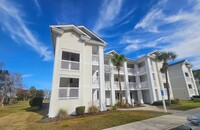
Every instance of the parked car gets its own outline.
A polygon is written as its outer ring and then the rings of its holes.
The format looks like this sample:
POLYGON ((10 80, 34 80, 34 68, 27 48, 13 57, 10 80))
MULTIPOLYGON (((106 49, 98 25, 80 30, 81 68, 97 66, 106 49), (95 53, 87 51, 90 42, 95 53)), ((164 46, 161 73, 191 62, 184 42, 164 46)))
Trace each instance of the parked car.
POLYGON ((188 116, 187 119, 186 127, 187 125, 190 129, 191 130, 200 130, 200 113, 199 113, 196 115, 188 116))

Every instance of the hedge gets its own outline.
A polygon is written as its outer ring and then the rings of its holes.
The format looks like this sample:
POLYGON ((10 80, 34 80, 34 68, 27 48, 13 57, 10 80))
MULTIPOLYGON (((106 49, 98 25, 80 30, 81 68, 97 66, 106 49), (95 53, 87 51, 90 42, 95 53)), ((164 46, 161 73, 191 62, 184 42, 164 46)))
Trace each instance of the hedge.
MULTIPOLYGON (((156 101, 152 103, 152 105, 159 106, 163 105, 163 101, 161 100, 157 101, 156 101)), ((176 100, 171 100, 171 104, 179 104, 179 99, 174 99, 176 100)), ((169 105, 168 100, 165 100, 166 105, 169 105)))
POLYGON ((76 114, 79 115, 84 115, 85 113, 85 106, 78 106, 80 107, 76 107, 76 114))

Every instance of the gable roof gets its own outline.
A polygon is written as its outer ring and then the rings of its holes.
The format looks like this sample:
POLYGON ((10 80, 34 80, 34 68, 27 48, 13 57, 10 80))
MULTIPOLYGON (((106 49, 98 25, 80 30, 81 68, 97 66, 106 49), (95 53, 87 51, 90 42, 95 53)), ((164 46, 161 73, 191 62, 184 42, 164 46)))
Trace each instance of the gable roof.
POLYGON ((181 61, 176 62, 169 65, 169 66, 173 66, 179 64, 184 65, 182 64, 189 65, 191 68, 192 66, 192 65, 189 61, 185 60, 181 60, 181 61))

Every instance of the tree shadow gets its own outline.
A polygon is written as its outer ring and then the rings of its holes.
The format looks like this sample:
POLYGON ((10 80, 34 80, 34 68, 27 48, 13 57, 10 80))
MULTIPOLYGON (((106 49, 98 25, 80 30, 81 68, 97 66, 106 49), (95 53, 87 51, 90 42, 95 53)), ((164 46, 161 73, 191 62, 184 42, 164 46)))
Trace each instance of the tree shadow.
POLYGON ((43 103, 43 107, 40 109, 39 109, 36 107, 28 107, 21 110, 26 110, 28 112, 34 112, 43 116, 42 119, 49 117, 47 116, 49 108, 49 103, 43 103))

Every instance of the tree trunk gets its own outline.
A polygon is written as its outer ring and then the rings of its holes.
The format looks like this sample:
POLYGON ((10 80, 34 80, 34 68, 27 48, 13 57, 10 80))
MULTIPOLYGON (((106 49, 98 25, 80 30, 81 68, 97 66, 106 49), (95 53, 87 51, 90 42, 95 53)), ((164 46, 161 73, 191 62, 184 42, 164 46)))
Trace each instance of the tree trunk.
POLYGON ((5 105, 3 104, 4 102, 4 96, 2 94, 1 105, 2 107, 5 105))
POLYGON ((167 69, 165 72, 166 82, 167 94, 169 106, 171 104, 170 93, 169 85, 168 80, 168 76, 167 69))
POLYGON ((123 105, 122 98, 122 93, 121 82, 120 73, 120 69, 118 69, 118 78, 119 86, 120 90, 119 95, 121 106, 123 105))

